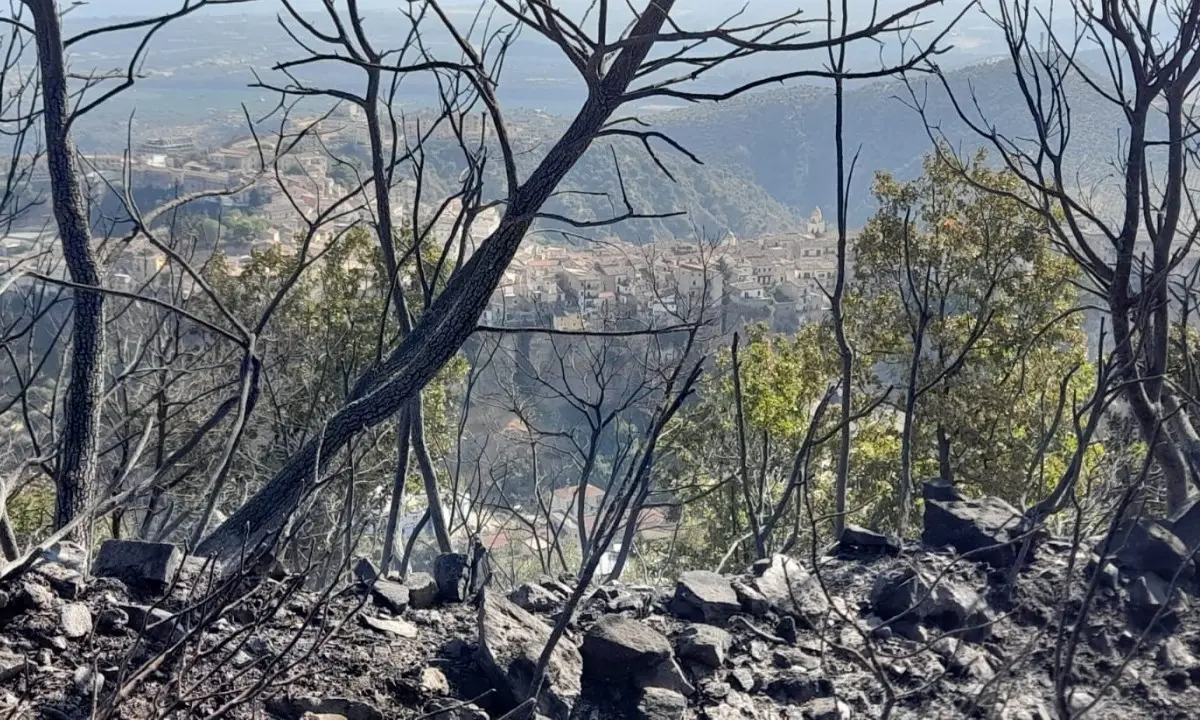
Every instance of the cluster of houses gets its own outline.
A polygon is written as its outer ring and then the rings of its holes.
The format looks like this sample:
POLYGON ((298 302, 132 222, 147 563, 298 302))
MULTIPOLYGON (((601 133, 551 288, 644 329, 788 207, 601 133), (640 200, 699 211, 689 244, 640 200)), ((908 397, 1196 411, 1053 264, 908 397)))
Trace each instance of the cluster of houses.
POLYGON ((566 246, 527 240, 509 267, 486 312, 484 322, 490 325, 548 323, 559 329, 587 328, 596 318, 638 318, 651 322, 668 320, 683 313, 685 303, 702 299, 717 305, 755 305, 788 304, 804 315, 815 316, 828 310, 828 299, 837 270, 836 241, 828 232, 819 207, 812 212, 804 232, 766 235, 745 241, 728 232, 718 243, 706 244, 670 239, 637 246, 614 237, 581 246, 566 246))

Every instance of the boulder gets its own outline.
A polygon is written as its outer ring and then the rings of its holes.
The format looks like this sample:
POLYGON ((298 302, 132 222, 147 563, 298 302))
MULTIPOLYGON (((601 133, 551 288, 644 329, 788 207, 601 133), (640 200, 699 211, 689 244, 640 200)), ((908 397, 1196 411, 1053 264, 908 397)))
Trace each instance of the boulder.
POLYGON ((1172 578, 1178 570, 1180 581, 1188 581, 1194 574, 1194 563, 1184 542, 1162 524, 1145 518, 1133 518, 1122 523, 1115 531, 1108 547, 1116 565, 1134 575, 1153 573, 1163 578, 1172 578))
POLYGON ((1200 495, 1193 497, 1181 510, 1174 515, 1166 525, 1182 542, 1189 551, 1194 551, 1200 547, 1200 495))
POLYGON ((629 678, 645 670, 656 667, 671 657, 671 647, 666 637, 642 622, 619 615, 608 615, 603 617, 590 628, 584 637, 580 650, 582 656, 584 676, 598 678, 629 678))
POLYGON ((42 558, 43 562, 62 566, 67 569, 83 573, 86 569, 88 555, 85 549, 77 543, 65 540, 59 540, 42 552, 42 558))
POLYGON ((1169 582, 1152 573, 1146 573, 1136 578, 1129 587, 1129 602, 1131 614, 1139 623, 1146 624, 1155 621, 1171 624, 1175 622, 1182 613, 1187 610, 1188 604, 1182 593, 1178 587, 1172 588, 1169 582))
POLYGON ((1196 658, 1179 638, 1169 636, 1158 650, 1157 659, 1159 666, 1166 670, 1176 670, 1191 671, 1200 665, 1196 658))
POLYGON ((125 613, 129 629, 153 641, 165 644, 171 644, 183 638, 186 632, 178 618, 173 614, 161 608, 135 604, 122 604, 119 609, 125 613))
MULTIPOLYGON (((514 705, 529 696, 538 660, 550 637, 551 629, 541 620, 518 607, 508 600, 485 589, 480 600, 478 615, 478 633, 479 639, 478 662, 481 668, 490 678, 505 700, 514 705)), ((554 720, 567 720, 580 694, 583 663, 580 653, 570 642, 563 639, 555 646, 546 669, 546 677, 536 710, 554 720)))
POLYGON ((995 673, 984 652, 956 638, 942 638, 933 644, 934 651, 942 658, 948 668, 957 674, 980 681, 987 681, 992 679, 995 673))
POLYGON ((368 584, 374 581, 378 575, 376 568, 368 558, 362 557, 357 560, 353 569, 353 573, 356 581, 362 584, 368 584))
POLYGON ((379 579, 371 587, 370 592, 375 605, 386 609, 396 614, 402 613, 408 608, 410 601, 410 589, 405 585, 397 582, 379 579))
POLYGON ((695 687, 689 682, 682 669, 674 658, 669 657, 665 660, 655 665, 643 669, 632 678, 633 686, 638 689, 659 688, 672 691, 688 697, 695 693, 695 687))
POLYGON ((820 668, 821 660, 817 657, 808 653, 801 649, 792 647, 778 647, 772 653, 772 663, 775 667, 783 669, 798 667, 810 671, 820 668))
POLYGON ((783 555, 775 554, 770 558, 755 564, 751 571, 757 576, 751 581, 751 586, 766 599, 770 609, 778 613, 792 615, 808 627, 815 628, 829 608, 828 600, 817 578, 809 573, 798 561, 783 555))
POLYGON ((28 659, 23 655, 15 653, 5 649, 0 649, 0 682, 7 682, 27 672, 33 673, 37 671, 37 664, 28 659))
MULTIPOLYGON (((947 502, 933 500, 925 502, 923 542, 930 547, 950 547, 978 562, 984 562, 998 568, 1010 567, 1016 562, 1025 538, 1021 537, 1022 514, 1002 499, 991 497, 947 502)), ((1032 560, 1032 550, 1026 558, 1032 560)), ((1035 542, 1041 533, 1034 535, 1035 542)))
POLYGON ((60 612, 60 628, 63 635, 69 639, 78 639, 83 638, 90 634, 93 626, 92 617, 87 605, 78 602, 64 604, 60 612))
POLYGON ((681 633, 677 642, 677 653, 680 658, 694 661, 711 668, 718 668, 724 665, 727 654, 732 644, 733 639, 730 633, 720 628, 705 624, 695 624, 688 627, 681 633))
POLYGON ((508 594, 508 599, 527 611, 534 612, 548 612, 557 607, 560 601, 556 595, 540 585, 527 583, 519 586, 508 594))
POLYGON ((687 699, 682 695, 673 691, 655 687, 650 687, 643 690, 636 707, 633 717, 642 720, 676 720, 685 716, 687 708, 687 699))
POLYGON ((899 554, 902 548, 899 540, 894 537, 853 525, 846 525, 839 539, 837 549, 839 553, 855 555, 883 555, 894 556, 899 554))
POLYGON ((34 572, 46 579, 52 589, 60 598, 68 600, 76 600, 83 594, 86 584, 82 572, 62 564, 52 563, 43 563, 35 568, 34 572))
POLYGON ((409 606, 415 609, 427 609, 436 605, 438 594, 438 587, 435 579, 432 575, 422 572, 416 572, 408 574, 403 583, 408 589, 409 597, 409 606))
POLYGON ((421 672, 419 682, 420 687, 426 694, 444 696, 450 693, 449 681, 443 672, 437 668, 433 667, 426 667, 421 672))
POLYGON ((99 612, 96 619, 96 629, 100 634, 113 636, 123 634, 128 626, 130 619, 128 613, 117 607, 106 607, 99 612))
POLYGON ((265 707, 268 712, 285 720, 301 720, 312 715, 323 716, 340 716, 348 720, 384 720, 385 716, 382 712, 367 703, 343 697, 329 697, 325 698, 309 697, 278 697, 269 699, 265 703, 265 707))
POLYGON ((387 635, 408 639, 417 638, 418 630, 416 626, 402 619, 397 618, 389 619, 378 618, 360 614, 358 617, 361 624, 368 628, 387 635))
POLYGON ((947 632, 962 631, 968 638, 983 638, 990 634, 991 613, 986 601, 975 591, 947 576, 937 579, 910 568, 899 568, 879 575, 873 584, 869 599, 875 614, 883 621, 916 622, 929 623, 947 632))
POLYGON ((837 698, 829 697, 827 698, 817 698, 806 703, 802 708, 803 716, 812 720, 848 720, 853 717, 851 707, 844 701, 837 698))
POLYGON ((794 669, 781 672, 779 676, 770 682, 767 687, 767 693, 781 703, 803 705, 816 698, 829 697, 833 694, 833 685, 827 678, 799 669, 794 669))
POLYGON ((701 570, 685 572, 678 579, 673 597, 670 604, 670 611, 679 618, 698 622, 715 623, 724 623, 734 614, 741 610, 741 604, 728 579, 714 572, 701 570))
POLYGON ((12 604, 19 610, 47 610, 53 608, 57 604, 58 600, 54 593, 44 586, 35 582, 26 581, 22 583, 19 589, 12 598, 12 604))
POLYGON ((745 667, 740 667, 731 671, 728 676, 729 683, 734 687, 743 692, 752 692, 756 685, 755 677, 751 670, 745 667))
POLYGON ((154 591, 161 591, 174 580, 184 558, 179 548, 171 544, 129 540, 108 539, 102 544, 92 568, 92 574, 98 577, 112 577, 120 580, 131 586, 154 591))
POLYGON ((434 564, 434 577, 438 591, 438 600, 445 603, 462 603, 468 598, 470 576, 470 567, 468 558, 465 554, 457 553, 444 553, 436 557, 434 564))

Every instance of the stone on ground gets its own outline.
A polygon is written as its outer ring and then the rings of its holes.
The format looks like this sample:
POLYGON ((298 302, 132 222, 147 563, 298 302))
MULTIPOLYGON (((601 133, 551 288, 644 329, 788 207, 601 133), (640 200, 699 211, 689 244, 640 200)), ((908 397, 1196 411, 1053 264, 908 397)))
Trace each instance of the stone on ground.
POLYGON ((752 587, 765 598, 771 610, 781 614, 792 615, 810 628, 817 627, 829 608, 829 603, 817 577, 811 574, 795 559, 776 553, 767 560, 756 563, 752 570, 756 576, 751 583, 752 587))
POLYGON ((983 498, 946 502, 933 500, 925 503, 923 541, 927 546, 935 548, 948 546, 978 562, 984 562, 999 568, 1010 567, 1015 563, 1024 543, 1020 530, 1023 518, 1020 512, 999 498, 983 497, 983 498))
POLYGON ((409 605, 414 609, 427 609, 436 605, 438 594, 438 587, 436 581, 432 575, 422 572, 416 572, 408 574, 403 583, 408 589, 409 597, 409 605))
POLYGON ((677 651, 680 658, 694 661, 711 668, 720 668, 725 662, 726 656, 732 644, 733 639, 729 632, 715 626, 704 624, 694 624, 685 629, 680 635, 677 645, 677 651))
POLYGON ((103 543, 92 567, 92 574, 98 577, 113 577, 133 586, 157 591, 162 589, 175 579, 183 559, 180 549, 171 544, 129 540, 108 539, 103 543))
POLYGON ((723 624, 734 614, 741 610, 741 605, 729 580, 714 572, 701 570, 685 572, 679 577, 671 604, 671 612, 682 619, 699 622, 723 624))
POLYGON ((445 603, 459 603, 467 600, 470 569, 468 558, 465 554, 457 553, 444 553, 436 557, 434 564, 434 576, 438 590, 438 599, 445 603))
MULTIPOLYGON (((485 589, 482 594, 478 612, 479 664, 508 702, 514 706, 529 695, 537 662, 550 637, 551 629, 540 619, 523 610, 505 598, 485 589)), ((555 646, 546 669, 546 679, 537 707, 538 711, 552 720, 566 720, 581 694, 582 656, 569 640, 563 639, 555 646)))
POLYGON ((408 607, 410 603, 410 590, 406 585, 393 581, 379 579, 371 587, 371 594, 374 604, 397 614, 403 613, 408 607))

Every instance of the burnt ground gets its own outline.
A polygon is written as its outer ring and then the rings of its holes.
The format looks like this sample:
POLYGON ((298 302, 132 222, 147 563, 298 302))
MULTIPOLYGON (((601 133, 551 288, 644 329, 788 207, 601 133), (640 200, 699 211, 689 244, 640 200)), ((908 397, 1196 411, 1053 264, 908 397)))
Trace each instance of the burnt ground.
MULTIPOLYGON (((695 717, 699 718, 884 717, 909 718, 1059 718, 1056 687, 1068 646, 1075 647, 1065 706, 1071 716, 1095 718, 1187 718, 1200 716, 1200 622, 1183 593, 1151 623, 1129 595, 1137 578, 1126 574, 1101 575, 1087 619, 1077 620, 1089 579, 1081 557, 1068 578, 1069 547, 1048 541, 1009 592, 1007 576, 946 553, 908 546, 899 556, 857 554, 799 559, 828 597, 827 611, 799 615, 795 637, 788 639, 786 612, 758 609, 716 622, 732 634, 732 643, 718 668, 680 661, 688 686, 685 710, 635 709, 638 690, 585 678, 572 717, 695 717), (957 593, 979 592, 981 615, 934 607, 919 618, 903 616, 888 624, 879 616, 879 578, 914 567, 957 593)), ((509 707, 501 689, 478 661, 477 609, 466 602, 393 613, 378 607, 360 587, 327 599, 298 589, 292 579, 268 580, 206 627, 193 629, 194 601, 180 587, 166 597, 133 591, 115 579, 78 580, 69 567, 47 562, 0 588, 0 703, 13 717, 82 718, 230 717, 237 718, 303 717, 308 711, 321 718, 499 718, 509 707), (87 627, 81 627, 80 609, 87 608, 87 627)), ((676 588, 608 588, 587 601, 564 641, 577 646, 596 620, 620 612, 674 641, 692 622, 680 618, 671 601, 676 588)), ((561 581, 543 587, 554 602, 534 614, 550 624, 563 599, 561 581)))

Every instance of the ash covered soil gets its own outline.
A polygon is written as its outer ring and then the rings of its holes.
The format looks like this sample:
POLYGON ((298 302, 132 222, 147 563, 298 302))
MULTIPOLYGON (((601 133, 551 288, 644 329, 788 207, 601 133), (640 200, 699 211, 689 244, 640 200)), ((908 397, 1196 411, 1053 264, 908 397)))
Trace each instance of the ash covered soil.
MULTIPOLYGON (((904 543, 852 527, 835 547, 807 557, 772 556, 737 574, 687 571, 669 588, 605 585, 589 589, 550 661, 536 706, 509 716, 558 718, 1005 718, 1186 718, 1200 716, 1200 622, 1190 608, 1196 591, 1195 567, 1184 543, 1167 524, 1141 520, 1124 525, 1098 556, 1095 539, 1079 545, 1039 535, 1026 548, 1013 531, 1016 522, 1000 504, 958 499, 938 503, 948 514, 918 543, 904 543)), ((301 578, 278 575, 222 593, 224 608, 203 623, 213 576, 169 546, 110 540, 86 579, 78 549, 64 542, 0 587, 0 711, 7 717, 86 718, 268 718, 332 720, 500 718, 528 697, 537 656, 575 586, 571 577, 545 578, 507 592, 492 586, 472 591, 460 556, 443 556, 432 576, 417 572, 402 582, 380 579, 352 584, 333 596, 306 592, 301 578), (146 563, 146 552, 165 553, 166 564, 146 563)))

